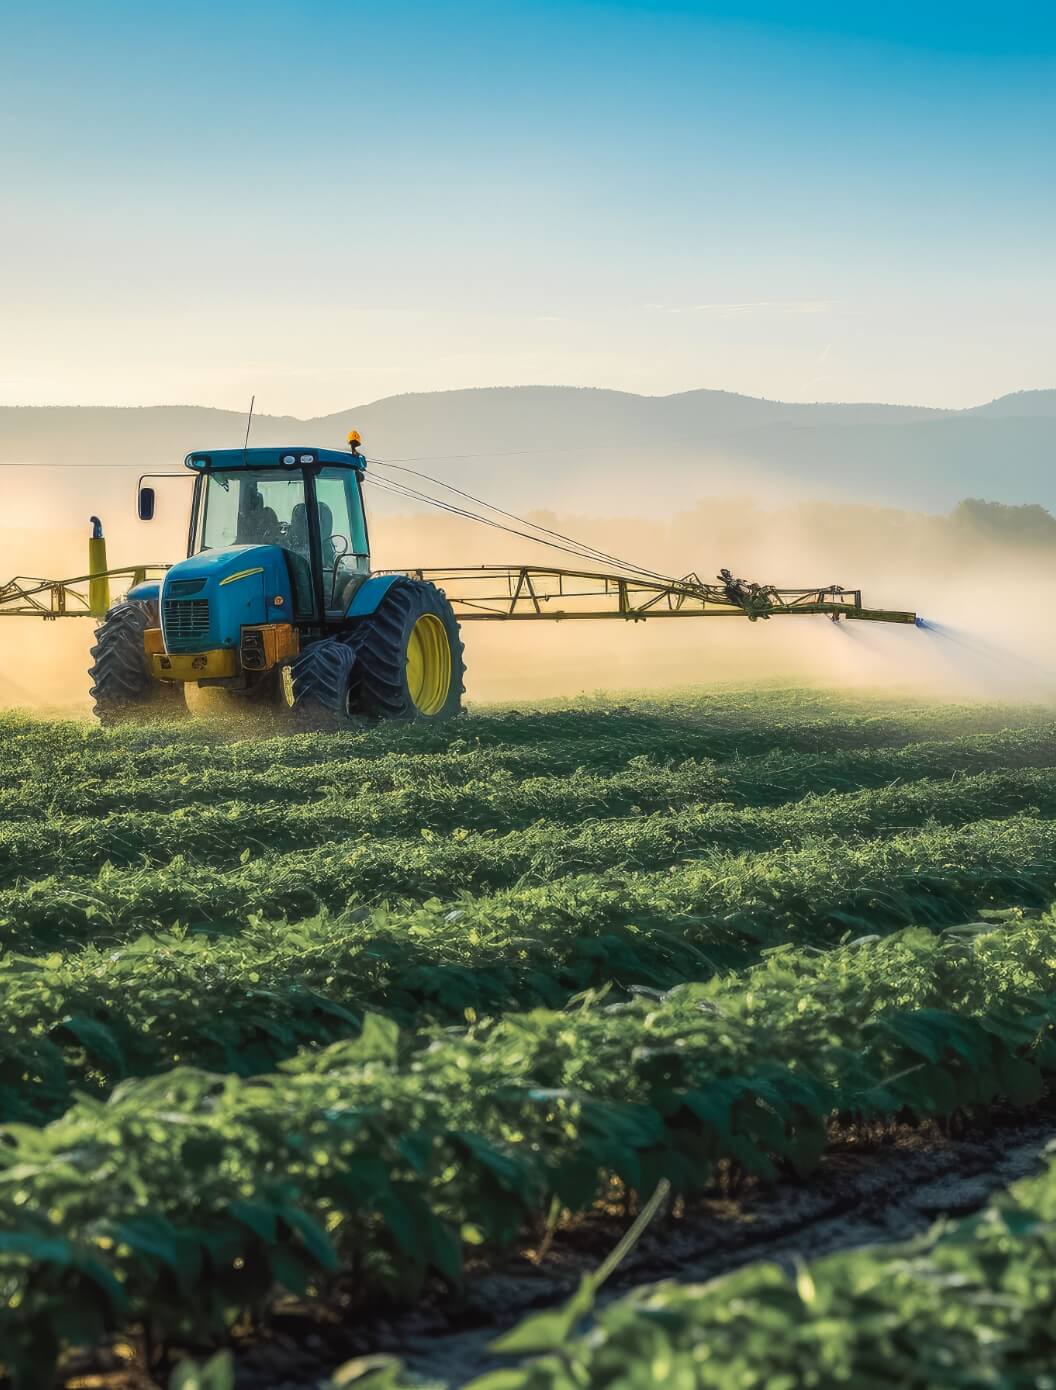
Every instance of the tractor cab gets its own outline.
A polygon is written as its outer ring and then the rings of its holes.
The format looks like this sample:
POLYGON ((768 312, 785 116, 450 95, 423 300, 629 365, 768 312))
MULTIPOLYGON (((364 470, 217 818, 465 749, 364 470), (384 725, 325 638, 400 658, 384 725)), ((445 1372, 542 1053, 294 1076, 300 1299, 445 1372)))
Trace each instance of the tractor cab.
POLYGON ((370 560, 361 487, 363 460, 358 456, 317 449, 260 449, 190 454, 185 464, 197 474, 188 549, 189 561, 206 552, 232 553, 242 547, 275 547, 287 572, 289 597, 285 619, 300 624, 322 622, 343 615, 359 583, 369 574, 370 560))

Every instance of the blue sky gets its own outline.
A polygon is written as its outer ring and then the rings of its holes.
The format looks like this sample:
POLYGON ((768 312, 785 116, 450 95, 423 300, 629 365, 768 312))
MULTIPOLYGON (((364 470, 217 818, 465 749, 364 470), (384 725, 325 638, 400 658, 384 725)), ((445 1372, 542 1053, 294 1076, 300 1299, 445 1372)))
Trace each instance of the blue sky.
POLYGON ((958 406, 1014 389, 1055 385, 1056 16, 1042 7, 644 3, 268 3, 157 7, 105 0, 93 5, 44 2, 6 10, 0 65, 0 175, 6 192, 0 218, 0 404, 191 401, 243 408, 251 391, 269 413, 315 414, 400 391, 533 381, 606 386, 656 393, 708 386, 792 399, 882 399, 958 406))

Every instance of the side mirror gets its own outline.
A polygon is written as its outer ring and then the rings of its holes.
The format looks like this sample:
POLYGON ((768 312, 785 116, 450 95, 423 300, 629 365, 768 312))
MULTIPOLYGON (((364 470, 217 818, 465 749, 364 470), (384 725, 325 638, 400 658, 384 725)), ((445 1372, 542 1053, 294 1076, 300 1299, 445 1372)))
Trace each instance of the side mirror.
POLYGON ((155 491, 153 487, 144 486, 139 489, 138 498, 138 516, 141 521, 151 521, 155 514, 155 491))

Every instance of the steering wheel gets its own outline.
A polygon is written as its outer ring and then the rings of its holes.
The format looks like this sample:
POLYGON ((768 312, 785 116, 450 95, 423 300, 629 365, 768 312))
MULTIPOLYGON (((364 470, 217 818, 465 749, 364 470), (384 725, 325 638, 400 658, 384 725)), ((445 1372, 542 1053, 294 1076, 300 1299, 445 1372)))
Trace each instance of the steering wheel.
POLYGON ((351 543, 348 538, 338 533, 330 533, 329 542, 333 550, 332 565, 323 567, 332 569, 332 576, 330 598, 330 606, 333 605, 335 595, 340 563, 349 553, 351 549, 351 543), (337 547, 337 542, 341 542, 343 548, 338 552, 337 547))

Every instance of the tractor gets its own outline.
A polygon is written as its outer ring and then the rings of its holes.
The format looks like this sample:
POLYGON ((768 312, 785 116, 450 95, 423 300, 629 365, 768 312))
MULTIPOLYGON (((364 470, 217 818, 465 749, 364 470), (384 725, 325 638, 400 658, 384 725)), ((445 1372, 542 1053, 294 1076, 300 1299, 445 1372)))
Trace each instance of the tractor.
MULTIPOLYGON (((341 727, 356 719, 443 720, 461 712, 465 669, 459 625, 468 622, 656 621, 660 619, 810 617, 910 625, 919 622, 914 612, 866 608, 860 590, 840 586, 782 588, 738 579, 726 568, 710 583, 692 573, 676 579, 624 561, 441 482, 462 501, 478 502, 491 516, 385 481, 384 488, 590 562, 607 562, 607 571, 529 564, 372 571, 363 496, 366 463, 353 430, 348 452, 316 447, 248 448, 194 452, 184 460, 194 477, 186 559, 177 563, 108 569, 101 521, 93 516, 88 575, 66 580, 18 577, 0 585, 0 617, 100 618, 90 673, 95 711, 103 723, 185 711, 187 685, 222 689, 237 704, 283 710, 310 727, 341 727), (131 586, 111 607, 111 581, 131 586)), ((139 479, 139 518, 153 520, 156 493, 139 479)), ((379 466, 428 479, 392 460, 372 460, 379 466)))
MULTIPOLYGON (((320 448, 253 448, 193 452, 184 461, 195 476, 186 557, 160 577, 134 584, 97 629, 90 672, 95 713, 107 724, 143 713, 169 715, 184 710, 186 685, 221 689, 248 706, 281 706, 313 727, 339 725, 355 717, 438 720, 459 714, 464 688, 463 646, 455 613, 443 591, 427 579, 399 573, 372 574, 362 487, 364 460, 360 454, 320 448)), ((154 490, 140 483, 139 519, 154 518, 154 490)))

